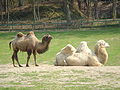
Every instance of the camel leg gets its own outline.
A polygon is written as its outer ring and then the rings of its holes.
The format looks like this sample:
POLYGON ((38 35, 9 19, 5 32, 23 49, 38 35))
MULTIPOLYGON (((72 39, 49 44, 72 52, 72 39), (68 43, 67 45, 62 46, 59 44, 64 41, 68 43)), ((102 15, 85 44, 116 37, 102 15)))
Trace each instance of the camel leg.
POLYGON ((28 63, 32 52, 32 50, 27 50, 27 54, 28 54, 27 60, 26 67, 29 67, 28 63))
POLYGON ((98 62, 94 63, 93 62, 92 66, 104 66, 104 65, 98 62))
POLYGON ((35 66, 38 66, 40 65, 37 65, 36 58, 36 53, 37 52, 33 51, 34 58, 35 64, 35 66))
POLYGON ((93 57, 89 57, 88 56, 89 60, 88 66, 103 66, 98 60, 96 57, 92 56, 93 57))
POLYGON ((92 66, 103 66, 103 64, 101 64, 98 60, 94 59, 93 58, 92 66))
POLYGON ((23 66, 21 65, 20 64, 18 58, 18 54, 17 56, 18 51, 19 50, 15 51, 14 52, 14 56, 20 68, 21 67, 23 66))
POLYGON ((13 66, 16 67, 15 65, 14 58, 15 60, 14 52, 12 56, 13 66))

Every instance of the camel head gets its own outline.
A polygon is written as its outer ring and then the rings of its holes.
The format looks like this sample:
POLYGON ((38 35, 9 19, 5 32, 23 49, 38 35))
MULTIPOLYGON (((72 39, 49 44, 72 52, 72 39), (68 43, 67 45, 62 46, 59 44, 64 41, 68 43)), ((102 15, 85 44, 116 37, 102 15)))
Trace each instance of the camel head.
POLYGON ((49 43, 53 37, 51 35, 47 34, 45 35, 44 35, 42 39, 42 43, 46 43, 45 42, 49 43))
POLYGON ((110 45, 106 42, 104 40, 101 40, 97 41, 97 42, 95 46, 95 53, 97 56, 99 52, 102 48, 103 49, 110 47, 110 45))
POLYGON ((107 48, 111 46, 106 42, 104 40, 100 40, 96 42, 98 43, 96 45, 102 48, 107 48))
POLYGON ((61 51, 61 53, 66 54, 71 54, 77 51, 76 50, 71 44, 69 44, 65 46, 61 51))

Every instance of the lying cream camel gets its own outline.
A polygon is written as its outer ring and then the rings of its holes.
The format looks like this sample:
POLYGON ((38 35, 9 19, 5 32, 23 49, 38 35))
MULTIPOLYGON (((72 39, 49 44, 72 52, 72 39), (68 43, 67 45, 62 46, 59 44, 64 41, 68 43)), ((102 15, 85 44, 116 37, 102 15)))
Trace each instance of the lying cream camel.
POLYGON ((59 66, 102 66, 102 65, 99 61, 96 55, 95 54, 91 54, 84 52, 82 52, 78 53, 77 51, 77 54, 75 49, 72 45, 68 45, 62 49, 61 52, 59 52, 56 56, 56 64, 54 65, 59 66))

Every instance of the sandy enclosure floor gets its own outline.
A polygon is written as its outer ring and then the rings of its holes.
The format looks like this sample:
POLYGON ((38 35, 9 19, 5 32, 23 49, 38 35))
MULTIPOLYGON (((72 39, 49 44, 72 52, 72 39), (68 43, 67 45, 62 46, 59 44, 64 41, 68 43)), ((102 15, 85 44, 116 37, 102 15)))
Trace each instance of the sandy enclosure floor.
POLYGON ((13 86, 20 87, 34 87, 37 85, 36 82, 39 83, 43 83, 49 85, 53 85, 53 84, 57 85, 61 85, 65 87, 78 87, 82 85, 91 85, 91 87, 100 87, 105 86, 111 88, 120 88, 120 66, 110 66, 96 67, 78 66, 56 66, 44 64, 42 64, 37 67, 33 65, 30 65, 30 67, 26 67, 23 65, 24 67, 14 67, 10 64, 5 64, 7 65, 0 65, 0 87, 15 87, 13 86))

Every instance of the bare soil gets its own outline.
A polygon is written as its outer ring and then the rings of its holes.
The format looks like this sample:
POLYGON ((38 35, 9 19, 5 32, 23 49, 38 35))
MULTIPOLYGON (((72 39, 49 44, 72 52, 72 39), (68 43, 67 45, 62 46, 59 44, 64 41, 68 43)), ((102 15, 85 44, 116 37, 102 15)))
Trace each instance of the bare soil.
POLYGON ((64 85, 64 87, 78 87, 82 85, 90 85, 96 87, 100 87, 104 86, 108 88, 120 88, 120 66, 109 66, 97 67, 79 66, 56 66, 52 65, 42 64, 37 67, 33 65, 30 65, 30 67, 26 67, 23 65, 24 67, 13 67, 12 64, 6 64, 4 65, 0 65, 0 87, 32 87, 36 86, 36 82, 39 83, 44 83, 42 82, 49 84, 53 84, 55 83, 59 85, 64 85))

